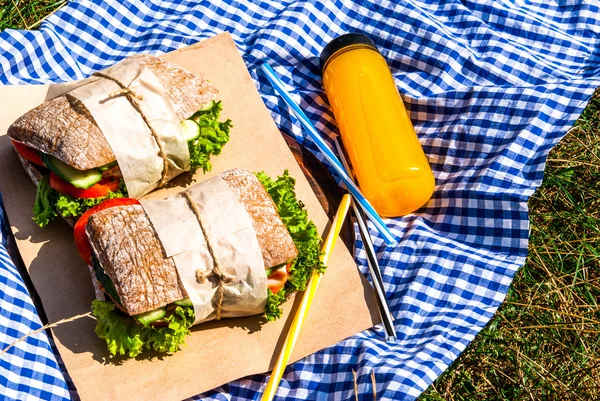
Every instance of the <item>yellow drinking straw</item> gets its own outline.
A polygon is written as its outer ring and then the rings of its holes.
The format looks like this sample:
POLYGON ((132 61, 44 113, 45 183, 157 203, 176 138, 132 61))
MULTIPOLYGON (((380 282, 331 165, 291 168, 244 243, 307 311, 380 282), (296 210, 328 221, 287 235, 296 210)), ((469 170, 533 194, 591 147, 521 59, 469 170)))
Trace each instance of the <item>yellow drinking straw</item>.
MULTIPOLYGON (((301 328, 310 308, 313 299, 321 279, 322 275, 314 271, 312 276, 303 295, 302 299, 284 343, 262 397, 261 401, 271 401, 274 397, 286 366, 291 356, 294 347, 299 335, 301 328)), ((345 194, 342 199, 338 208, 334 219, 321 250, 322 254, 321 259, 324 264, 327 264, 328 259, 333 249, 350 206, 351 200, 349 194, 345 194)))

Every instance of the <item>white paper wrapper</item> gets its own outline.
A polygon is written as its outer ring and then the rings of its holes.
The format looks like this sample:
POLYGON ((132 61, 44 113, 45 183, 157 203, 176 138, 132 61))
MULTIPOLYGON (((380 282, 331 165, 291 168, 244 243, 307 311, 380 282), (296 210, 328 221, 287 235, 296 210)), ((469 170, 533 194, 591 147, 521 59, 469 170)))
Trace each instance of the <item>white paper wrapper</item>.
POLYGON ((194 306, 196 320, 194 324, 216 319, 215 298, 218 282, 213 275, 201 283, 197 281, 197 269, 208 276, 214 270, 214 260, 208 250, 205 235, 209 242, 222 272, 232 277, 232 282, 225 285, 220 317, 246 316, 263 313, 267 295, 267 279, 261 251, 251 219, 246 210, 222 178, 216 176, 186 190, 194 201, 201 217, 205 232, 204 234, 194 213, 183 195, 178 194, 163 200, 142 200, 141 204, 155 229, 168 257, 173 257, 180 279, 194 306))
MULTIPOLYGON (((138 111, 133 107, 125 95, 108 96, 121 89, 118 84, 108 79, 93 76, 83 81, 82 84, 67 94, 80 100, 90 112, 110 145, 115 155, 130 197, 138 198, 156 188, 161 178, 164 168, 163 159, 159 155, 159 147, 150 130, 138 111)), ((183 136, 181 124, 170 103, 162 86, 155 75, 147 68, 133 60, 125 60, 101 72, 116 79, 140 97, 139 103, 143 112, 162 143, 169 163, 165 175, 165 182, 184 171, 189 170, 190 158, 187 143, 183 136)))

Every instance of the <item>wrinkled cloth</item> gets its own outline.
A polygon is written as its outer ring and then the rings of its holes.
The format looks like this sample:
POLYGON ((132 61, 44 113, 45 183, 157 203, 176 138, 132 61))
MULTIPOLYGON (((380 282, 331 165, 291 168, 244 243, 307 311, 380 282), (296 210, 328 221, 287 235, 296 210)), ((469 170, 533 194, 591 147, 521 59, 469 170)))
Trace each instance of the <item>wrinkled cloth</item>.
POLYGON ((43 330, 17 343, 11 348, 3 352, 8 346, 33 331, 39 329, 43 326, 33 301, 21 275, 7 252, 9 227, 0 196, 0 353, 0 396, 4 400, 45 399, 70 399, 68 386, 63 375, 64 366, 60 365, 55 356, 56 348, 51 340, 43 330))
MULTIPOLYGON (((354 400, 353 370, 357 373, 359 399, 372 399, 371 375, 374 371, 378 400, 414 400, 455 360, 490 319, 505 297, 515 272, 525 263, 529 226, 526 201, 541 183, 547 154, 575 122, 600 82, 600 11, 593 1, 541 1, 518 4, 508 1, 415 0, 410 2, 322 1, 146 1, 136 2, 75 0, 45 21, 38 32, 8 30, 0 34, 0 82, 14 84, 51 83, 83 78, 136 52, 164 53, 229 30, 264 100, 278 126, 324 160, 282 100, 277 97, 257 66, 268 60, 296 100, 330 143, 338 131, 322 87, 318 57, 325 44, 340 34, 360 31, 371 36, 388 62, 436 178, 436 190, 430 202, 413 214, 385 221, 393 233, 402 239, 397 247, 387 247, 370 225, 398 338, 397 343, 385 343, 382 326, 360 333, 288 366, 277 394, 279 400, 354 400)), ((230 383, 195 398, 220 400, 259 399, 268 377, 257 375, 230 383)), ((16 383, 21 394, 34 394, 54 361, 50 355, 31 369, 16 370, 0 383, 2 394, 16 383)), ((34 319, 32 311, 13 310, 0 323, 2 333, 21 327, 24 332, 34 319)), ((18 297, 2 297, 1 310, 24 304, 27 294, 14 274, 10 285, 21 285, 18 297)), ((357 235, 357 261, 362 272, 368 276, 364 248, 357 235)), ((64 384, 51 368, 56 398, 68 397, 64 384)), ((10 259, 0 256, 0 278, 11 272, 10 259)), ((34 341, 40 349, 48 349, 42 335, 34 341)), ((5 363, 20 366, 25 359, 12 358, 5 363)), ((0 287, 5 296, 9 287, 0 287)))

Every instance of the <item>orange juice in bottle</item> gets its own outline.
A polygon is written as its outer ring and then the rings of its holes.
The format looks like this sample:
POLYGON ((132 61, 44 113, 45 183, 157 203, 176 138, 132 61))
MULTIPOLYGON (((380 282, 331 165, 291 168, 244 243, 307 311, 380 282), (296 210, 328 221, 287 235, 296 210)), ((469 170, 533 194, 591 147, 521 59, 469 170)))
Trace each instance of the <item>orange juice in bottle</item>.
POLYGON ((435 184, 432 172, 415 132, 407 111, 402 101, 386 61, 378 51, 376 45, 368 36, 353 33, 341 36, 331 41, 324 49, 320 56, 324 87, 338 125, 342 139, 359 186, 363 194, 381 216, 396 217, 411 213, 426 203, 432 195, 435 184))

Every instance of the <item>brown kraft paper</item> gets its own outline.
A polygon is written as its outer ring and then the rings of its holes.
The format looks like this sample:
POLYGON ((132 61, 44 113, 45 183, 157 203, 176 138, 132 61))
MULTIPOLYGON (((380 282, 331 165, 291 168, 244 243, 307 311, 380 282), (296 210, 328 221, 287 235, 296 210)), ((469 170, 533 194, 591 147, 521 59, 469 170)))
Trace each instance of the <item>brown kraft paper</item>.
MULTIPOLYGON (((267 324, 260 315, 208 322, 194 327, 182 350, 170 356, 146 353, 135 359, 109 358, 105 343, 94 334, 95 321, 90 318, 81 319, 53 328, 52 334, 66 368, 82 400, 180 400, 206 391, 241 377, 271 371, 291 323, 301 294, 283 304, 283 317, 267 324)), ((243 167, 255 172, 262 171, 274 178, 287 168, 296 181, 296 191, 322 235, 326 235, 330 222, 265 106, 231 37, 226 33, 161 56, 210 81, 219 91, 223 106, 222 117, 232 119, 231 139, 218 157, 211 158, 213 169, 208 175, 198 171, 192 178, 183 173, 172 181, 173 187, 164 188, 146 195, 145 199, 162 199, 179 192, 196 181, 205 180, 230 168, 243 167)), ((95 296, 86 264, 80 257, 74 245, 72 229, 59 219, 42 230, 31 219, 36 190, 18 160, 6 132, 8 126, 24 113, 43 102, 48 92, 55 92, 54 86, 0 86, 0 188, 9 220, 23 260, 50 322, 87 313, 95 296)), ((356 267, 352 253, 338 240, 291 357, 291 363, 380 323, 372 288, 356 267)))

